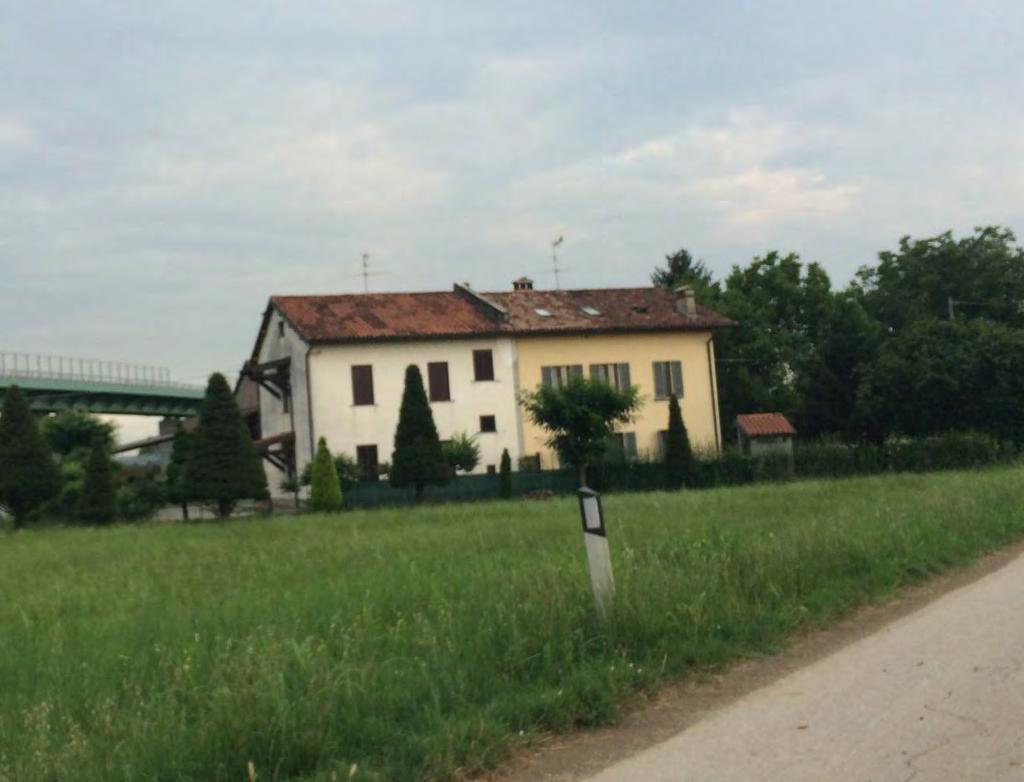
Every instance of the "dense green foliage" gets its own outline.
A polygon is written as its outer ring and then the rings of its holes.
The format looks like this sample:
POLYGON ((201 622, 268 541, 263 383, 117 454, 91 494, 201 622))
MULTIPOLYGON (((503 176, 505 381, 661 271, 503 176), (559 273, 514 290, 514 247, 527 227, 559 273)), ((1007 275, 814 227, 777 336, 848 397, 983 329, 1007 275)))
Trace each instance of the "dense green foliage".
POLYGON ((915 240, 905 235, 900 241, 898 250, 879 253, 879 265, 860 269, 855 290, 861 293, 867 310, 889 330, 894 332, 922 320, 949 319, 950 298, 955 319, 983 318, 1018 328, 1024 327, 1024 248, 1015 245, 1016 237, 1007 228, 985 227, 976 230, 974 234, 956 241, 949 231, 935 237, 915 240))
POLYGON ((123 480, 117 494, 117 515, 120 520, 131 522, 144 521, 153 517, 168 501, 165 484, 153 476, 148 475, 123 480))
MULTIPOLYGON (((340 485, 343 493, 359 484, 363 477, 362 469, 356 460, 347 453, 340 452, 333 455, 334 466, 339 479, 340 485)), ((299 486, 310 486, 312 479, 312 462, 307 462, 300 474, 298 481, 299 486)))
POLYGON ((979 429, 1024 442, 1024 434, 1015 417, 1005 417, 1007 406, 1023 407, 1016 367, 1016 345, 1024 325, 1024 253, 1011 230, 988 226, 958 240, 949 233, 926 239, 902 238, 896 251, 882 251, 876 265, 863 267, 847 290, 835 290, 820 264, 804 264, 796 254, 766 253, 745 266, 737 266, 719 283, 684 250, 667 257, 667 265, 655 271, 654 282, 670 287, 684 282, 698 290, 698 300, 737 321, 737 326, 716 331, 721 418, 727 441, 733 439, 737 413, 777 411, 788 415, 804 438, 835 434, 849 441, 867 438, 880 442, 892 434, 938 434, 950 429, 979 429), (955 360, 941 357, 943 341, 950 340, 950 353, 960 354, 970 342, 970 376, 958 381, 955 360), (958 402, 946 397, 939 388, 953 385, 958 402), (939 386, 926 386, 923 377, 939 380, 939 386), (924 393, 910 392, 903 380, 924 393))
POLYGON ((16 385, 6 391, 0 415, 0 504, 12 513, 15 526, 22 526, 29 521, 44 503, 58 492, 60 478, 51 451, 40 432, 25 396, 16 385))
POLYGON ((480 450, 475 438, 467 433, 463 432, 455 435, 449 440, 443 443, 442 447, 446 460, 454 474, 458 471, 471 472, 478 466, 480 459, 480 450))
POLYGON ((84 523, 93 525, 112 524, 116 519, 118 510, 113 468, 109 452, 109 444, 101 437, 97 437, 93 442, 89 452, 89 457, 85 467, 84 480, 76 516, 84 523))
POLYGON ((919 436, 952 428, 985 430, 1002 439, 1024 442, 1024 331, 984 320, 954 321, 922 320, 904 329, 885 343, 873 364, 865 368, 860 401, 865 421, 872 432, 919 436))
POLYGON ((600 462, 606 453, 609 441, 617 426, 629 422, 642 403, 635 387, 619 390, 600 380, 571 377, 567 383, 558 387, 541 385, 533 391, 522 391, 520 402, 531 421, 550 433, 546 444, 557 452, 562 461, 576 468, 579 473, 581 486, 586 483, 588 468, 600 462))
POLYGON ((186 482, 192 498, 210 503, 220 517, 229 516, 238 501, 244 499, 265 499, 268 493, 265 473, 233 394, 223 374, 215 373, 209 381, 186 468, 186 482))
POLYGON ((390 483, 397 487, 414 486, 417 501, 422 500, 425 485, 444 485, 449 481, 451 472, 440 442, 419 369, 416 365, 410 365, 406 370, 404 387, 389 476, 390 483))
POLYGON ((191 498, 191 491, 188 482, 188 475, 187 466, 192 450, 194 436, 185 429, 181 422, 178 422, 175 429, 171 455, 166 471, 166 479, 167 499, 182 506, 183 518, 188 519, 188 503, 191 498))
POLYGON ((834 621, 855 606, 1024 535, 1024 471, 1013 469, 786 484, 727 490, 606 497, 604 502, 619 599, 603 628, 595 619, 574 497, 543 503, 505 502, 198 525, 70 529, 19 535, 0 541, 0 680, 0 779, 21 781, 244 780, 249 761, 260 780, 432 780, 468 775, 499 762, 508 751, 549 731, 610 722, 627 696, 699 667, 777 650, 793 632, 834 621))
POLYGON ((322 512, 335 512, 341 509, 342 501, 342 491, 339 478, 334 461, 325 438, 320 437, 311 470, 310 493, 309 506, 311 510, 322 512))
POLYGON ((77 451, 86 452, 91 450, 94 443, 98 438, 109 449, 113 448, 115 437, 115 428, 113 424, 102 420, 94 415, 78 410, 65 410, 46 417, 42 421, 41 430, 53 453, 61 457, 66 457, 77 451))
POLYGON ((511 499, 513 490, 512 483, 511 458, 507 448, 502 451, 499 470, 500 482, 499 496, 504 499, 511 499))
POLYGON ((664 464, 667 486, 676 488, 693 483, 694 458, 687 431, 682 418, 681 409, 676 394, 671 394, 669 400, 669 416, 665 442, 664 464))

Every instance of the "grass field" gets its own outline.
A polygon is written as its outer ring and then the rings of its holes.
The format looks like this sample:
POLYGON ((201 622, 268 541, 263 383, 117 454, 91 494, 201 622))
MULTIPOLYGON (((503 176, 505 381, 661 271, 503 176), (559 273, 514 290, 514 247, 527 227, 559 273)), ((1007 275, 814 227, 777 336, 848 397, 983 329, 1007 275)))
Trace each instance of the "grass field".
POLYGON ((848 609, 1024 534, 1024 469, 1003 468, 979 472, 887 477, 683 493, 609 496, 605 504, 620 600, 606 629, 594 620, 575 501, 511 502, 176 526, 38 531, 0 536, 0 779, 6 781, 244 780, 251 761, 258 780, 442 779, 491 767, 515 746, 545 731, 608 722, 627 696, 699 665, 774 650, 797 629, 831 621, 848 609))

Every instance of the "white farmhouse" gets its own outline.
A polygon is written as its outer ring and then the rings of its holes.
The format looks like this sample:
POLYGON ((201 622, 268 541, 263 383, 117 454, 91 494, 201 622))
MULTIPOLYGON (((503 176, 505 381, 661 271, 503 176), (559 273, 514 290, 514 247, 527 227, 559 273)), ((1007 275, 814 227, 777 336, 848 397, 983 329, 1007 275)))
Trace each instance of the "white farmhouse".
POLYGON ((300 471, 313 455, 317 440, 325 436, 331 450, 355 456, 367 478, 375 477, 379 464, 390 461, 407 366, 415 363, 421 370, 440 438, 445 440, 463 432, 475 437, 482 457, 476 472, 496 471, 503 449, 508 449, 513 461, 521 454, 521 433, 517 418, 514 340, 481 308, 486 307, 474 292, 461 285, 449 292, 272 297, 264 315, 252 357, 242 374, 259 386, 249 410, 258 445, 268 458, 268 478, 272 493, 279 494, 282 480, 290 470, 300 471))

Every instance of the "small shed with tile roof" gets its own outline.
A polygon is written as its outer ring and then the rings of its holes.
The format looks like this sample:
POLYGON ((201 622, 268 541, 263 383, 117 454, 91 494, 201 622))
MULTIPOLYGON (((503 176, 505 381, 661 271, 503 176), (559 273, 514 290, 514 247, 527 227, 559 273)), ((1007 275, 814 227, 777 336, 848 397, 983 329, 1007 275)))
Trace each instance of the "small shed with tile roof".
POLYGON ((781 451, 792 454, 792 439, 796 434, 796 429, 782 413, 771 413, 741 414, 736 417, 738 441, 739 446, 743 453, 752 456, 761 456, 774 451, 781 451))

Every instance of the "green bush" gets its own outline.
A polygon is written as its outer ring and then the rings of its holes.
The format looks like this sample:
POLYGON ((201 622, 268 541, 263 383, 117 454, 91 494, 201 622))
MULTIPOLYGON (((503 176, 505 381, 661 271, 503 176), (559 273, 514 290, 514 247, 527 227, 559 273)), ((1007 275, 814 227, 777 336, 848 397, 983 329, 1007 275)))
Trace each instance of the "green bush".
POLYGON ((325 438, 321 437, 318 443, 317 451, 312 465, 311 478, 311 489, 309 506, 311 510, 323 512, 333 512, 341 509, 342 501, 342 492, 338 475, 325 438))
POLYGON ((126 521, 144 521, 150 519, 163 507, 167 500, 167 492, 162 484, 150 477, 144 477, 129 481, 122 485, 117 494, 117 508, 119 519, 126 521))
POLYGON ((500 472, 500 487, 499 491, 500 495, 503 499, 509 499, 512 495, 512 486, 511 459, 507 449, 503 449, 501 456, 499 474, 500 472))

